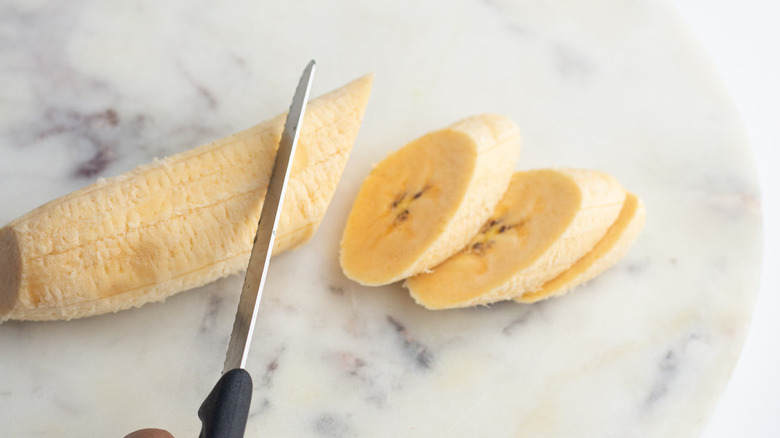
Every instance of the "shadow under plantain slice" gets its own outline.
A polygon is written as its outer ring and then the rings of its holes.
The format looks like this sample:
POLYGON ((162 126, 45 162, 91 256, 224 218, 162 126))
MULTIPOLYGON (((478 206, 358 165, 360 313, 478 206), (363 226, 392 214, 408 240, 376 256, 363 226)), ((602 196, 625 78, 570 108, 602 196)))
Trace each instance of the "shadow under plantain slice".
POLYGON ((348 218, 341 243, 340 263, 346 276, 361 284, 374 286, 391 283, 428 270, 462 248, 490 215, 507 187, 520 151, 519 130, 512 121, 502 116, 485 114, 463 120, 445 129, 427 134, 391 154, 374 168, 361 186, 348 218))
POLYGON ((515 173, 507 191, 491 217, 462 251, 434 268, 432 272, 409 278, 405 284, 411 295, 418 303, 429 309, 441 309, 466 307, 510 299, 535 290, 567 269, 594 247, 617 217, 625 198, 625 190, 614 178, 601 172, 576 169, 546 169, 515 173))

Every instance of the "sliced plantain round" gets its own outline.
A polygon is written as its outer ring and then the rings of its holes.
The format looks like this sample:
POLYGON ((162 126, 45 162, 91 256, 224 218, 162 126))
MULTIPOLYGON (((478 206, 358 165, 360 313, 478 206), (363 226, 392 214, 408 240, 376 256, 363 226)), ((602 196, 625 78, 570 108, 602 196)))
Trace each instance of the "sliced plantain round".
POLYGON ((485 114, 463 120, 445 129, 425 135, 393 153, 377 165, 362 184, 347 221, 341 243, 340 263, 346 276, 364 285, 379 285, 391 283, 428 270, 445 260, 465 245, 490 215, 507 187, 520 151, 520 131, 511 120, 499 115, 485 114))
POLYGON ((574 169, 545 169, 515 173, 507 190, 494 212, 464 249, 429 272, 408 279, 405 285, 418 303, 429 309, 440 309, 466 307, 510 299, 535 291, 570 267, 593 248, 617 218, 625 199, 625 189, 612 177, 599 171, 574 169))
POLYGON ((562 295, 579 285, 586 282, 595 277, 614 265, 624 256, 643 228, 645 220, 645 208, 642 200, 632 193, 627 193, 625 201, 618 217, 601 240, 595 245, 593 249, 580 259, 570 268, 558 276, 544 284, 539 290, 523 294, 514 300, 525 303, 532 303, 556 296, 562 295))

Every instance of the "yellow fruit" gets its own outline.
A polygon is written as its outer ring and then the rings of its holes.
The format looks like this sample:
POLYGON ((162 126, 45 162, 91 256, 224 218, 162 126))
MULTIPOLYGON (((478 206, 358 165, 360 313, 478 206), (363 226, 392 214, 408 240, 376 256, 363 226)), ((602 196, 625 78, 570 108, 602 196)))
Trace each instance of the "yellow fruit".
POLYGON ((557 277, 544 284, 541 289, 521 295, 516 300, 520 302, 531 303, 555 296, 562 295, 576 286, 593 278, 612 266, 625 255, 643 227, 645 220, 645 208, 640 198, 633 194, 627 193, 625 202, 617 219, 604 236, 589 253, 579 260, 570 268, 557 277))
MULTIPOLYGON (((139 167, 127 173, 99 182, 43 205, 0 229, 0 319, 46 320, 79 318, 139 306, 241 271, 246 267, 285 116, 281 116, 224 139, 139 167)), ((313 234, 325 213, 358 132, 371 87, 373 77, 367 76, 310 102, 304 119, 275 244, 274 254, 304 244, 313 234)))
POLYGON ((567 269, 594 247, 617 217, 625 198, 625 191, 615 179, 601 172, 572 169, 520 171, 514 175, 507 191, 491 217, 463 250, 435 268, 432 272, 409 278, 404 284, 418 303, 430 309, 441 309, 472 306, 510 299, 535 290, 567 269))
POLYGON ((348 218, 341 243, 340 263, 346 276, 364 285, 379 285, 391 283, 428 270, 456 252, 466 244, 488 217, 506 189, 520 151, 519 130, 513 122, 502 116, 487 114, 465 119, 445 129, 427 134, 393 153, 375 167, 363 183, 348 218))

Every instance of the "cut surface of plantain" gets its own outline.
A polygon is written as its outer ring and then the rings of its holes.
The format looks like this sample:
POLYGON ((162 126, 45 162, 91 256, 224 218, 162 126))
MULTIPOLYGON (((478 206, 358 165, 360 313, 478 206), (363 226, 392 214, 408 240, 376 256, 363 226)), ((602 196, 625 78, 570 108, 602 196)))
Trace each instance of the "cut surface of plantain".
POLYGON ((576 169, 545 169, 515 173, 507 191, 491 216, 463 250, 427 273, 410 278, 404 283, 412 297, 420 304, 429 309, 441 309, 466 307, 510 299, 535 290, 570 267, 594 247, 618 216, 625 199, 625 190, 614 178, 602 172, 576 169))
MULTIPOLYGON (((285 114, 218 141, 141 166, 125 174, 103 180, 41 206, 0 229, 0 319, 39 320, 72 319, 121 310, 160 300, 181 291, 197 287, 245 269, 285 119, 285 114)), ((311 238, 322 219, 342 173, 361 124, 373 80, 371 74, 311 101, 305 114, 275 242, 274 255, 303 244, 311 238)))
POLYGON ((500 115, 484 114, 459 121, 445 129, 427 134, 391 154, 374 168, 361 186, 347 220, 341 243, 340 263, 346 276, 364 285, 379 285, 391 283, 428 270, 453 254, 465 245, 489 216, 507 187, 520 152, 520 135, 518 127, 509 119, 500 115))
POLYGON ((564 294, 573 288, 592 279, 614 265, 624 256, 643 228, 645 220, 645 208, 642 200, 632 193, 627 193, 625 202, 618 217, 601 240, 596 244, 594 248, 567 270, 555 278, 544 284, 541 289, 521 295, 514 300, 525 303, 534 303, 552 297, 564 294))

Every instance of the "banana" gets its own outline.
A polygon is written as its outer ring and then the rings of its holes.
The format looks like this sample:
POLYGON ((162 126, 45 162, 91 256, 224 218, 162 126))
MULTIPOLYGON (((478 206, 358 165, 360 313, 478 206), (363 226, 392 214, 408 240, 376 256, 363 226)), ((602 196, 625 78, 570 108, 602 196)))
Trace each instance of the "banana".
POLYGON ((489 216, 507 187, 520 151, 520 129, 510 120, 500 115, 484 114, 460 121, 445 129, 427 134, 391 154, 376 166, 362 184, 348 217, 340 246, 340 263, 346 276, 362 284, 375 286, 392 283, 428 270, 445 260, 465 245, 489 216))
POLYGON ((625 202, 617 219, 594 248, 572 266, 557 277, 544 284, 541 289, 521 295, 514 300, 525 303, 534 303, 555 296, 563 295, 578 285, 586 282, 595 277, 614 265, 624 256, 643 228, 645 220, 645 208, 642 200, 632 193, 627 193, 625 202))
POLYGON ((507 191, 491 216, 464 249, 429 272, 406 279, 405 286, 418 304, 430 309, 466 307, 510 299, 535 291, 570 267, 594 247, 618 216, 625 199, 625 190, 613 177, 597 171, 574 169, 545 169, 515 173, 507 191))
MULTIPOLYGON (((45 320, 80 318, 135 307, 202 285, 245 269, 286 115, 282 115, 224 139, 141 166, 125 174, 101 181, 41 206, 0 229, 0 319, 45 320)), ((309 103, 300 135, 273 254, 302 245, 314 235, 335 190, 360 127, 373 80, 370 74, 309 103)))

